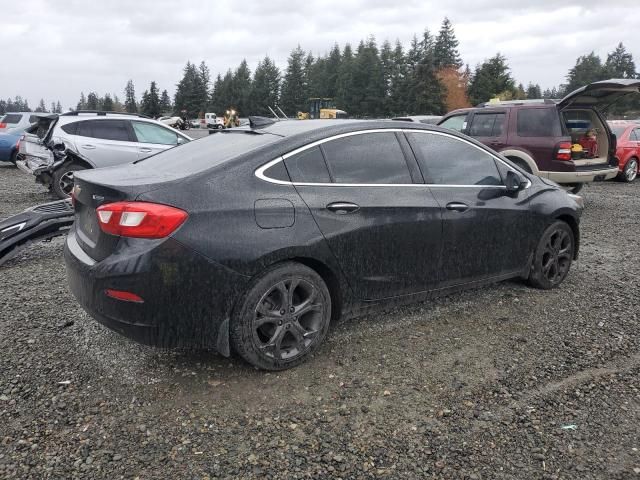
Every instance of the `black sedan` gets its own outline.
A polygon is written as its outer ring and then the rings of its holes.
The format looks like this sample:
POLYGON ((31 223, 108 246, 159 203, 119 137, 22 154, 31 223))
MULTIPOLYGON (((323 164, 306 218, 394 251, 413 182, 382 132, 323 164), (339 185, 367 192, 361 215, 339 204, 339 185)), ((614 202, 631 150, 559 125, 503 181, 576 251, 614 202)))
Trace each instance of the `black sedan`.
POLYGON ((65 256, 71 289, 84 308, 99 322, 139 342, 164 347, 214 348, 225 356, 234 351, 256 367, 275 371, 302 363, 322 342, 331 321, 390 303, 417 301, 433 295, 518 277, 541 289, 555 288, 564 280, 578 252, 581 198, 566 193, 554 183, 529 174, 472 139, 438 127, 393 121, 316 120, 271 122, 257 118, 251 127, 227 130, 129 165, 77 173, 74 191, 75 221, 66 241, 65 256))

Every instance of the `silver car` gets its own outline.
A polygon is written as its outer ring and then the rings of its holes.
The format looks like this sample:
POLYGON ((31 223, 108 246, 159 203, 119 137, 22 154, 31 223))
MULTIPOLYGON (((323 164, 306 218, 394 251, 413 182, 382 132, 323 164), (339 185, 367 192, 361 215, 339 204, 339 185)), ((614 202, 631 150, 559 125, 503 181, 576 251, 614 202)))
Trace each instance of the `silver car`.
POLYGON ((106 167, 136 161, 192 140, 190 137, 159 122, 141 115, 120 113, 79 111, 66 113, 48 120, 44 119, 26 131, 20 144, 20 154, 16 165, 23 171, 35 175, 37 180, 50 188, 60 198, 68 198, 73 184, 73 172, 86 169, 106 167))
POLYGON ((0 133, 8 132, 9 130, 21 128, 26 128, 37 122, 40 118, 50 116, 50 113, 24 112, 8 112, 5 114, 0 116, 0 133))

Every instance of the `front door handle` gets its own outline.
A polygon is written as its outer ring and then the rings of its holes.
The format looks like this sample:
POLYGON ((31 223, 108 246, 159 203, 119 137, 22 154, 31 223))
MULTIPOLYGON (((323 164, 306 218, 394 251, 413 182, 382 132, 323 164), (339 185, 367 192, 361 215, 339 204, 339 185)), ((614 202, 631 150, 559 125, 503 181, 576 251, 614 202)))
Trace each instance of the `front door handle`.
POLYGON ((356 211, 360 208, 357 204, 346 202, 335 202, 327 205, 326 207, 328 210, 340 215, 351 213, 356 211))
POLYGON ((84 144, 83 146, 82 144, 82 148, 91 150, 96 148, 95 145, 88 144, 84 144))
POLYGON ((140 148, 140 152, 145 153, 151 153, 152 151, 152 149, 150 148, 146 148, 146 147, 144 148, 140 148))
POLYGON ((459 202, 451 202, 446 205, 446 209, 449 210, 460 212, 464 212, 468 210, 469 206, 466 204, 459 202))

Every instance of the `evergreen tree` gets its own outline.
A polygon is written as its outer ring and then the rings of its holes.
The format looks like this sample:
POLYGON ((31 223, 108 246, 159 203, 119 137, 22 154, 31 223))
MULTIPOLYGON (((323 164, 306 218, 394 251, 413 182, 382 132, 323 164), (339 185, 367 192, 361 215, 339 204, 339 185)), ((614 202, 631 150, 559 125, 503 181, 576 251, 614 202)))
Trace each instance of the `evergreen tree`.
POLYGON ((45 104, 44 99, 40 99, 38 106, 35 111, 36 112, 42 113, 46 112, 46 108, 45 104))
POLYGON ((160 99, 160 104, 159 106, 161 114, 170 114, 172 111, 172 107, 170 98, 166 89, 164 91, 163 89, 160 99))
POLYGON ((390 101, 391 81, 394 71, 394 59, 392 46, 388 40, 385 40, 380 50, 380 62, 382 70, 384 90, 383 96, 381 100, 382 105, 382 109, 385 115, 389 113, 390 109, 390 101))
POLYGON ((473 105, 488 101, 492 98, 498 96, 505 99, 509 97, 514 98, 516 94, 515 82, 511 76, 505 57, 498 53, 493 57, 478 65, 469 86, 469 97, 473 105))
POLYGON ((458 48, 459 43, 456 37, 451 22, 446 16, 442 23, 440 31, 435 41, 433 54, 434 56, 434 66, 438 69, 452 66, 458 68, 462 67, 463 63, 457 48, 458 48))
POLYGON ((81 92, 81 94, 79 102, 77 104, 76 110, 83 110, 87 109, 87 101, 85 96, 83 92, 81 92))
POLYGON ((106 93, 102 101, 102 110, 105 111, 114 111, 114 106, 113 101, 110 95, 111 94, 106 93))
POLYGON ((347 43, 344 48, 336 82, 336 104, 351 114, 353 114, 354 96, 354 78, 355 62, 351 46, 347 43))
POLYGON ((443 89, 437 77, 437 71, 435 65, 435 42, 433 37, 426 28, 419 48, 420 57, 418 57, 418 63, 414 68, 409 90, 415 103, 412 110, 416 113, 431 114, 439 114, 444 113, 443 96, 443 89))
POLYGON ((383 68, 374 37, 370 37, 365 44, 362 40, 358 47, 357 53, 354 64, 353 77, 353 96, 352 103, 349 107, 353 114, 366 117, 377 116, 383 115, 383 103, 386 91, 383 68))
POLYGON ((128 80, 125 89, 125 100, 124 107, 127 113, 137 113, 138 111, 134 85, 132 80, 128 80))
POLYGON ((218 116, 222 116, 226 110, 232 106, 234 102, 233 97, 233 74, 230 68, 222 79, 219 74, 217 77, 210 100, 210 109, 217 113, 218 116))
POLYGON ((57 113, 56 109, 56 105, 55 102, 51 102, 50 108, 49 112, 52 113, 57 113))
POLYGON ((526 90, 526 98, 531 99, 535 99, 548 98, 543 96, 540 85, 529 82, 529 83, 526 90))
POLYGON ((278 103, 280 84, 280 71, 272 60, 267 55, 258 65, 254 73, 254 77, 252 82, 251 97, 252 112, 257 115, 272 116, 268 107, 275 107, 278 103))
POLYGON ((296 116, 298 111, 307 111, 308 92, 306 90, 305 81, 304 66, 306 54, 299 45, 291 53, 288 59, 288 64, 283 81, 281 93, 281 108, 290 116, 296 116))
POLYGON ((140 112, 145 115, 154 118, 158 117, 162 112, 160 106, 160 99, 156 82, 152 80, 149 90, 144 92, 142 100, 140 107, 140 112))
POLYGON ((253 106, 250 104, 251 96, 251 72, 245 59, 243 59, 233 75, 232 92, 232 104, 228 106, 234 107, 242 116, 252 115, 253 106))
POLYGON ((636 66, 632 54, 627 51, 622 42, 621 41, 613 52, 609 53, 604 67, 608 75, 612 78, 637 78, 638 74, 636 71, 636 66))
POLYGON ((337 96, 337 88, 338 76, 342 57, 339 45, 336 43, 332 48, 325 62, 325 75, 324 96, 335 99, 337 96))
POLYGON ((608 73, 603 65, 601 59, 593 51, 590 54, 579 57, 576 62, 575 66, 571 68, 567 76, 567 83, 564 87, 564 93, 567 94, 583 86, 597 81, 607 79, 608 73))
POLYGON ((99 100, 98 96, 95 92, 91 92, 87 95, 86 104, 86 109, 89 110, 99 110, 99 100))
POLYGON ((198 69, 195 65, 188 61, 183 71, 183 77, 177 85, 176 92, 174 98, 174 111, 179 114, 182 110, 186 110, 188 117, 198 117, 200 112, 205 110, 208 98, 206 85, 205 85, 202 71, 198 69))
POLYGON ((407 114, 409 110, 409 100, 408 89, 410 78, 407 58, 406 58, 403 47, 399 40, 396 40, 391 62, 392 66, 392 73, 390 78, 389 95, 387 113, 392 116, 398 116, 407 114))

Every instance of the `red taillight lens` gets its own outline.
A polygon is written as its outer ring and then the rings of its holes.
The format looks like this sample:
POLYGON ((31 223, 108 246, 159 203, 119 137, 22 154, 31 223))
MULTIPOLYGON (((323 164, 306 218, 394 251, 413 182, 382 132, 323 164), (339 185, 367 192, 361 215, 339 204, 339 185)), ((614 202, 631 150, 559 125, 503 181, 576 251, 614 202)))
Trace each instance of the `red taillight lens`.
POLYGON ((558 142, 556 149, 557 149, 556 158, 557 160, 568 161, 572 159, 571 153, 571 149, 572 145, 571 142, 558 142))
POLYGON ((131 292, 117 290, 111 289, 106 289, 104 294, 110 297, 118 300, 139 303, 144 303, 144 300, 139 296, 131 292))
POLYGON ((176 230, 187 218, 188 214, 182 210, 165 205, 145 202, 117 202, 100 206, 96 210, 100 227, 103 232, 117 236, 144 238, 164 238, 176 230))
POLYGON ((0 128, 4 129, 5 128, 7 127, 7 124, 5 123, 0 123, 0 128))

